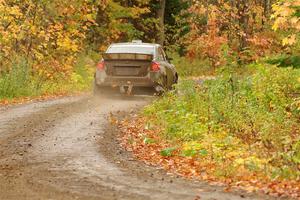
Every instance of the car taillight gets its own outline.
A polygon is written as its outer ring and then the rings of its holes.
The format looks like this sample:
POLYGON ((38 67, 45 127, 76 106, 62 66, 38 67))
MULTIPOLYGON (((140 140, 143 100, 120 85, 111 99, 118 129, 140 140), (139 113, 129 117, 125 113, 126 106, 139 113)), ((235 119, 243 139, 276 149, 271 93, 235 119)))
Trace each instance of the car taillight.
POLYGON ((151 71, 155 71, 156 72, 160 70, 160 66, 159 63, 155 62, 152 62, 151 69, 151 71))
POLYGON ((104 61, 100 61, 97 65, 97 69, 102 71, 103 70, 105 69, 105 62, 104 61))

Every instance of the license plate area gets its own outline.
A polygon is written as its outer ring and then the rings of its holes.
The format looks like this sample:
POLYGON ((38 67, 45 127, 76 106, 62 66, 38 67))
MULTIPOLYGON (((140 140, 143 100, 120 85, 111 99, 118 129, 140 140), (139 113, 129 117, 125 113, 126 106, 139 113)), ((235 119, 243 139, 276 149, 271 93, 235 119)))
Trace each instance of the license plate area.
POLYGON ((118 76, 138 76, 141 68, 140 66, 116 66, 114 67, 115 75, 118 76))

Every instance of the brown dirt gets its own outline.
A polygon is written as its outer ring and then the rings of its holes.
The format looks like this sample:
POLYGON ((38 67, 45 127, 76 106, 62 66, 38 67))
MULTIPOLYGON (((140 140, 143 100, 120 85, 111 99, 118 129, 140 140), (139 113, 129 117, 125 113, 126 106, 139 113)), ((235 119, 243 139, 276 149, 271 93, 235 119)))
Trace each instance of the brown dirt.
POLYGON ((271 199, 264 196, 260 196, 256 194, 246 194, 242 192, 225 193, 221 187, 211 186, 205 183, 187 180, 167 174, 163 171, 134 160, 131 155, 120 148, 117 141, 118 131, 108 123, 108 118, 111 112, 121 111, 125 113, 136 110, 149 103, 154 98, 147 96, 123 97, 102 97, 80 96, 16 106, 0 107, 0 199, 84 199, 129 199, 133 200, 140 199, 226 199, 230 200, 249 199, 271 199))

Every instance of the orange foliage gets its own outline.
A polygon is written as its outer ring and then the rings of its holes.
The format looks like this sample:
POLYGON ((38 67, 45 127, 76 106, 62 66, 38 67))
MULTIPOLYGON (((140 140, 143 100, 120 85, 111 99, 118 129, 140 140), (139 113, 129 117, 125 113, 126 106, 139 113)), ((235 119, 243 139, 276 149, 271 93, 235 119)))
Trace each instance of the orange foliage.
POLYGON ((119 123, 118 126, 121 131, 122 135, 120 139, 120 144, 128 151, 133 153, 135 157, 145 162, 147 165, 160 166, 166 170, 181 176, 206 181, 213 185, 222 185, 227 187, 223 190, 228 192, 233 188, 238 188, 250 192, 259 191, 269 195, 279 197, 283 196, 295 198, 300 198, 300 181, 276 180, 272 180, 261 173, 257 172, 250 172, 242 168, 237 171, 235 177, 219 177, 215 175, 216 170, 216 166, 214 162, 208 158, 207 159, 203 159, 196 157, 185 157, 180 154, 180 149, 173 151, 171 156, 165 156, 161 155, 161 151, 171 146, 167 141, 160 137, 160 129, 151 129, 145 128, 146 120, 148 119, 135 117, 130 120, 124 120, 119 123), (145 138, 149 138, 154 142, 150 143, 145 142, 145 138))
MULTIPOLYGON (((212 7, 210 10, 207 27, 207 33, 203 34, 199 36, 196 34, 191 37, 193 41, 188 50, 188 57, 192 58, 199 57, 208 57, 211 62, 212 67, 214 68, 220 65, 221 63, 221 47, 227 42, 227 38, 225 36, 221 36, 219 31, 218 22, 217 18, 220 14, 216 7, 212 7)), ((196 32, 198 28, 196 25, 192 26, 193 30, 192 32, 196 32)), ((199 12, 203 12, 203 10, 198 8, 199 12)))

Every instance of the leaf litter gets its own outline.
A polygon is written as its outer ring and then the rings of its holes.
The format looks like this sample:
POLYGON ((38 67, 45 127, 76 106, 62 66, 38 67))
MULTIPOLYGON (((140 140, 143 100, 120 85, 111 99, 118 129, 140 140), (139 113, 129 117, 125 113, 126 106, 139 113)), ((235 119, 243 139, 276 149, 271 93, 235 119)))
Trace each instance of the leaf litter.
POLYGON ((233 189, 242 189, 249 193, 256 192, 261 192, 271 196, 280 197, 285 197, 297 199, 300 199, 300 180, 280 180, 272 179, 260 172, 254 172, 250 173, 246 171, 237 172, 238 176, 216 176, 218 169, 216 165, 206 154, 207 154, 206 150, 200 150, 200 156, 193 156, 193 153, 183 155, 184 144, 183 146, 178 145, 176 146, 164 138, 160 134, 162 130, 158 127, 149 128, 147 121, 148 119, 142 116, 132 115, 130 119, 126 119, 119 121, 113 119, 113 124, 117 125, 121 133, 121 135, 119 139, 120 145, 128 151, 132 152, 135 157, 148 165, 159 167, 171 173, 190 179, 205 181, 212 185, 225 186, 224 191, 229 192, 233 189))

